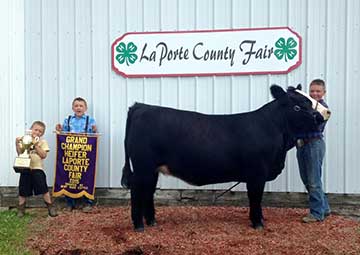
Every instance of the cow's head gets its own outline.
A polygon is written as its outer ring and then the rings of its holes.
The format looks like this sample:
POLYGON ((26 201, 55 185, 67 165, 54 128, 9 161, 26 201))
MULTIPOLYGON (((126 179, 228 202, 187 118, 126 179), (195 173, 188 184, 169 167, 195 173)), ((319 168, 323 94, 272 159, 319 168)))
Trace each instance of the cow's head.
POLYGON ((330 112, 327 108, 318 103, 310 97, 305 93, 301 91, 301 85, 299 84, 296 88, 292 87, 288 87, 287 91, 284 91, 280 86, 276 85, 272 85, 270 89, 272 94, 274 98, 278 100, 284 109, 286 117, 293 132, 305 132, 314 131, 318 129, 318 125, 322 123, 329 118, 330 112))

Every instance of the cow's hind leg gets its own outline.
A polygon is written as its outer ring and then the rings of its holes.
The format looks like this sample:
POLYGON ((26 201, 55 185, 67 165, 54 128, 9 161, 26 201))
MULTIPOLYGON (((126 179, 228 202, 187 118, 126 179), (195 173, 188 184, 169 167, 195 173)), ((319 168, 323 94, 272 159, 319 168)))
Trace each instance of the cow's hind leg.
POLYGON ((264 228, 263 217, 261 205, 262 198, 265 184, 265 182, 248 182, 247 185, 247 192, 249 201, 250 211, 250 218, 252 225, 253 228, 258 229, 260 230, 264 228))
POLYGON ((155 214, 154 199, 154 195, 158 178, 158 172, 154 171, 149 178, 145 189, 144 206, 144 215, 145 221, 148 226, 155 226, 156 224, 155 214))
POLYGON ((135 231, 139 232, 144 231, 143 216, 143 212, 144 208, 143 203, 143 192, 144 194, 143 188, 143 184, 140 178, 138 178, 135 173, 132 180, 131 191, 131 216, 135 231))
POLYGON ((148 163, 144 160, 139 164, 133 166, 135 170, 133 175, 131 179, 131 216, 135 231, 139 232, 144 231, 144 227, 143 218, 145 218, 146 224, 150 226, 156 225, 155 215, 154 200, 154 195, 158 178, 158 174, 155 166, 151 167, 152 164, 148 163))

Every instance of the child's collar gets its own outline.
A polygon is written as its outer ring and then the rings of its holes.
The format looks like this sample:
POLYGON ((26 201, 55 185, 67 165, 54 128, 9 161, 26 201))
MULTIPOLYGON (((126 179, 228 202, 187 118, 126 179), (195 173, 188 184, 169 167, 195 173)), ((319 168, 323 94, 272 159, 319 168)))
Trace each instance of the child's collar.
POLYGON ((78 117, 74 112, 73 117, 80 119, 85 119, 86 118, 86 114, 84 113, 82 116, 78 117))

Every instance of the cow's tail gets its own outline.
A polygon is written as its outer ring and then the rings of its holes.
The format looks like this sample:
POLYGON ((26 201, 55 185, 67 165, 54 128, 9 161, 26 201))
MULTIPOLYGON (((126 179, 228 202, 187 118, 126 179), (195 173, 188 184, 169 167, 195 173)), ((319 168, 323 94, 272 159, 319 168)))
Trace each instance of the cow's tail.
POLYGON ((129 108, 126 124, 125 135, 124 143, 125 157, 125 162, 124 166, 122 170, 122 174, 121 183, 122 187, 127 189, 131 188, 131 178, 133 174, 130 164, 130 158, 128 152, 128 141, 129 129, 131 125, 132 114, 135 108, 136 104, 135 105, 129 108))

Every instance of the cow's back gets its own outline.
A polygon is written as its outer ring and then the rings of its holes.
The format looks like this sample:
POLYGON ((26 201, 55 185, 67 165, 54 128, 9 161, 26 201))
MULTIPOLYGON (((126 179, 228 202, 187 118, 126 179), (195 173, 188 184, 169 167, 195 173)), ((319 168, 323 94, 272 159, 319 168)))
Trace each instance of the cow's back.
MULTIPOLYGON (((127 139, 128 153, 134 165, 140 165, 147 161, 151 161, 149 168, 157 168, 161 166, 166 166, 170 174, 180 178, 195 185, 201 185, 233 181, 245 181, 258 175, 267 177, 262 159, 266 159, 268 165, 276 153, 276 140, 282 137, 268 137, 264 132, 262 125, 257 125, 261 119, 256 119, 253 113, 226 115, 208 115, 199 113, 137 103, 130 109, 129 116, 131 121, 127 139)), ((141 171, 153 171, 156 169, 137 169, 141 171)), ((272 129, 267 122, 267 130, 272 129)))

